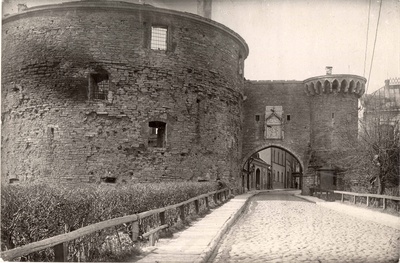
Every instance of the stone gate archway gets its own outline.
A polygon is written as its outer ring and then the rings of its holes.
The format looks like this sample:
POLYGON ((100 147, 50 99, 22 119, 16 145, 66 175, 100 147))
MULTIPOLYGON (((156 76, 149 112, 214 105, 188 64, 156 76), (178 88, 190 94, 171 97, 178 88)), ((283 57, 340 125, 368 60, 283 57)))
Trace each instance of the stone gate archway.
POLYGON ((243 157, 241 164, 241 173, 242 191, 276 189, 287 189, 291 188, 296 189, 303 189, 303 177, 306 165, 302 156, 290 147, 280 143, 274 142, 276 143, 265 143, 255 148, 243 157), (268 149, 272 149, 268 153, 263 151, 268 149), (260 170, 262 171, 260 175, 260 170))
POLYGON ((273 147, 282 149, 288 152, 294 156, 300 164, 301 168, 301 171, 305 172, 304 166, 305 162, 304 161, 303 156, 298 153, 289 146, 287 146, 283 144, 275 142, 276 143, 265 143, 261 145, 256 147, 248 152, 248 153, 244 155, 241 161, 241 167, 243 167, 248 159, 254 154, 263 150, 273 147))

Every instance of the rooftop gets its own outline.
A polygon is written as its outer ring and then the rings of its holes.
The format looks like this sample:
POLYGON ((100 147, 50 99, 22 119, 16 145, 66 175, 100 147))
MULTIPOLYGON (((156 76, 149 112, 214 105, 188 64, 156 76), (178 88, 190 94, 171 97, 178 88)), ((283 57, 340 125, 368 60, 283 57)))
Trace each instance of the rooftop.
POLYGON ((374 111, 376 110, 381 111, 400 110, 400 78, 389 79, 385 80, 385 85, 378 90, 371 94, 365 95, 362 101, 363 105, 367 111, 374 111))

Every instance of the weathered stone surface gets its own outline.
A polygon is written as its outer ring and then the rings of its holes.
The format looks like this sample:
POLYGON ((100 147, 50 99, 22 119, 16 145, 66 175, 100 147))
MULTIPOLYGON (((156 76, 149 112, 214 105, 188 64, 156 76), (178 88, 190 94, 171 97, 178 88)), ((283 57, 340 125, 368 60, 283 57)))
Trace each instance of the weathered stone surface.
POLYGON ((330 167, 331 150, 343 146, 343 136, 355 137, 357 133, 357 102, 364 91, 366 79, 353 75, 324 75, 301 81, 243 81, 243 63, 248 54, 248 47, 242 38, 225 26, 196 15, 123 2, 93 1, 81 1, 27 9, 3 19, 2 67, 2 179, 18 178, 22 181, 30 179, 94 182, 105 176, 127 181, 183 180, 214 179, 218 176, 235 182, 238 187, 241 183, 241 169, 248 158, 256 152, 272 146, 288 150, 300 162, 304 176, 302 186, 305 193, 313 182, 316 167, 330 167), (150 49, 152 26, 167 28, 167 51, 150 49), (102 99, 93 99, 92 86, 96 78, 109 80, 109 91, 102 93, 102 99), (150 132, 158 126, 163 132, 162 140, 150 132), (276 116, 271 113, 275 109, 280 111, 276 116), (314 168, 309 169, 310 159, 314 168))
POLYGON ((134 4, 84 1, 31 9, 3 20, 2 69, 2 179, 17 178, 21 180, 67 180, 75 182, 97 182, 103 176, 116 176, 120 180, 146 181, 180 179, 195 179, 208 176, 213 179, 218 175, 234 180, 239 173, 242 138, 241 120, 242 116, 243 76, 239 72, 240 63, 247 55, 247 46, 238 35, 221 25, 194 15, 134 4), (110 84, 110 91, 105 100, 92 100, 88 97, 89 75, 94 72, 108 73, 110 84), (168 48, 167 52, 148 48, 151 25, 162 25, 168 27, 168 48), (160 121, 166 123, 165 147, 160 148, 148 147, 149 121, 160 121))
POLYGON ((244 121, 242 166, 252 154, 268 147, 277 147, 287 150, 296 157, 302 168, 303 175, 302 182, 303 193, 308 194, 309 187, 314 183, 315 169, 323 167, 327 169, 332 168, 332 150, 346 147, 348 142, 357 138, 358 112, 358 97, 363 93, 363 89, 366 79, 353 75, 340 74, 338 75, 329 75, 311 78, 304 81, 247 81, 245 84, 244 121), (318 85, 317 94, 313 88, 312 93, 308 92, 310 82, 320 82, 326 83, 324 92, 318 85), (353 88, 355 80, 360 90, 353 88), (274 135, 268 135, 268 130, 274 131, 274 135), (345 86, 346 78, 351 87, 345 86), (337 85, 339 79, 344 87, 337 85))

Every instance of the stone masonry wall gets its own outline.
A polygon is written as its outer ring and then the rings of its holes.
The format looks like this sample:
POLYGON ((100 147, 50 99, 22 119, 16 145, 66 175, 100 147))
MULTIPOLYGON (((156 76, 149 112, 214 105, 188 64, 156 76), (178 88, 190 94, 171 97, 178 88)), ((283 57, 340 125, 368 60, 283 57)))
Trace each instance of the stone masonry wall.
POLYGON ((310 98, 305 94, 302 81, 248 81, 245 85, 245 93, 246 99, 244 103, 244 110, 245 114, 244 123, 244 129, 243 156, 242 163, 244 163, 251 154, 271 146, 275 146, 287 150, 294 155, 299 161, 304 169, 306 165, 307 153, 309 149, 310 139, 310 98), (264 139, 265 121, 265 114, 266 106, 283 106, 283 139, 264 139), (256 120, 256 115, 259 115, 259 121, 256 120), (287 115, 290 115, 290 120, 287 120, 287 115))
POLYGON ((349 141, 357 138, 358 128, 358 98, 353 94, 319 94, 321 95, 311 97, 312 102, 311 107, 311 122, 313 123, 311 131, 311 141, 312 149, 317 152, 320 162, 318 165, 322 166, 330 164, 330 158, 332 158, 331 151, 338 148, 344 148, 348 146, 349 141))
POLYGON ((242 141, 241 132, 243 89, 242 62, 247 55, 247 46, 241 38, 222 26, 202 21, 201 17, 139 5, 97 2, 76 2, 63 4, 56 7, 30 10, 3 20, 2 59, 2 152, 1 169, 3 181, 12 178, 27 180, 86 182, 96 182, 105 176, 117 177, 117 181, 146 181, 178 179, 195 180, 202 178, 214 179, 218 175, 231 180, 239 175, 242 141), (109 74, 110 92, 105 100, 93 100, 88 97, 89 76, 92 72, 109 74), (168 48, 167 52, 149 49, 149 38, 151 25, 160 25, 168 27, 168 48), (149 121, 160 121, 166 123, 166 136, 164 148, 149 147, 149 121))

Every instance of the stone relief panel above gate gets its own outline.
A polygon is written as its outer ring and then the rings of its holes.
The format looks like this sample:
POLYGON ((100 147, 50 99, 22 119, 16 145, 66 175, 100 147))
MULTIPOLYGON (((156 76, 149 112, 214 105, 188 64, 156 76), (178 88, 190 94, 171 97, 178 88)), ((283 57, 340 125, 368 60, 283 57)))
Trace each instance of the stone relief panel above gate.
POLYGON ((266 106, 265 112, 265 116, 264 139, 283 139, 283 131, 282 127, 283 107, 281 106, 266 106))

